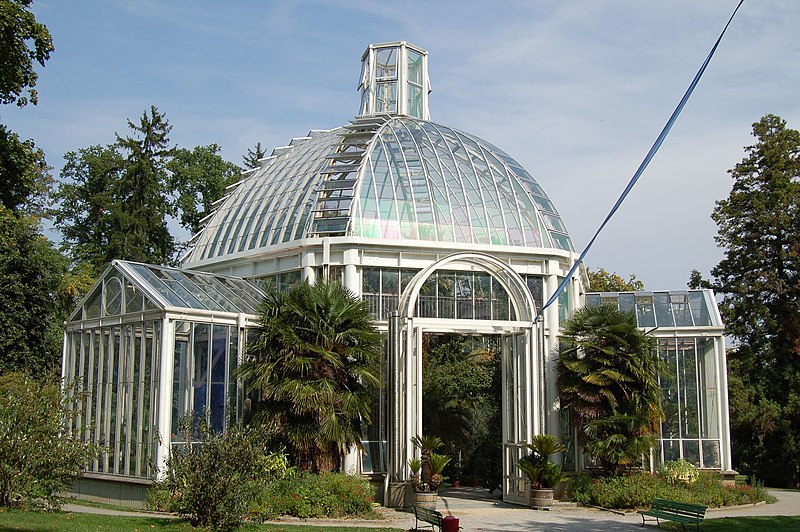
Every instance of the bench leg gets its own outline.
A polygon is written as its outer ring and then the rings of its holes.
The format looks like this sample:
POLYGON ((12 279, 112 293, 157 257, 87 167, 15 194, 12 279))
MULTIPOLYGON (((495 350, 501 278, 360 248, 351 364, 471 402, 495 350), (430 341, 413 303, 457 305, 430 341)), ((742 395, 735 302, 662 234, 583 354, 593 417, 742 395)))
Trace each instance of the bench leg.
POLYGON ((653 519, 645 519, 645 515, 641 514, 642 520, 642 524, 639 526, 643 528, 647 520, 648 521, 656 520, 657 526, 658 527, 660 527, 660 524, 658 516, 653 519))

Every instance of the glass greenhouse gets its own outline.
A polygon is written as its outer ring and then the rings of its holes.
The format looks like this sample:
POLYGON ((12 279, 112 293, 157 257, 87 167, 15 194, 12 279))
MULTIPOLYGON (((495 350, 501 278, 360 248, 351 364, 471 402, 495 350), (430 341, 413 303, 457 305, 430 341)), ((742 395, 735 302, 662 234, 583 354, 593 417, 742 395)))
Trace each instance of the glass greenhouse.
MULTIPOLYGON (((241 417, 242 402, 238 384, 233 374, 242 352, 245 329, 254 324, 256 309, 263 294, 252 282, 241 279, 115 260, 67 321, 62 372, 67 381, 76 383, 81 396, 80 414, 68 430, 101 447, 105 451, 88 466, 86 478, 129 477, 133 486, 147 485, 167 458, 170 446, 187 442, 191 436, 179 433, 177 421, 186 414, 205 415, 210 427, 221 431, 229 421, 241 417), (149 481, 138 484, 135 479, 149 481)), ((84 482, 85 487, 91 491, 92 483, 84 482)))
POLYGON ((605 304, 617 305, 620 310, 634 312, 639 326, 656 338, 658 354, 665 364, 659 380, 663 393, 664 418, 661 428, 661 438, 654 457, 655 464, 682 458, 704 469, 729 469, 730 451, 729 424, 727 404, 727 375, 723 326, 712 292, 708 290, 609 293, 588 293, 585 299, 587 307, 605 304))
POLYGON ((117 261, 113 263, 67 323, 63 374, 93 392, 73 430, 110 449, 87 471, 87 478, 126 481, 157 477, 171 446, 184 445, 192 437, 177 430, 176 419, 185 414, 204 415, 216 430, 241 414, 241 389, 232 372, 241 356, 247 328, 255 324, 255 310, 266 282, 281 289, 295 282, 334 278, 368 303, 377 327, 385 336, 385 387, 376 395, 371 426, 364 433, 363 450, 353 449, 344 459, 345 468, 367 475, 376 483, 378 499, 391 506, 404 506, 409 459, 418 455, 410 439, 422 433, 424 336, 442 333, 494 336, 502 349, 502 481, 504 501, 527 503, 525 480, 515 465, 534 433, 562 434, 562 413, 558 410, 554 355, 561 323, 578 307, 607 300, 636 311, 642 327, 658 327, 659 349, 676 370, 661 381, 674 413, 666 422, 658 460, 681 456, 711 468, 730 469, 724 353, 721 324, 711 293, 694 291, 623 294, 586 294, 587 278, 582 269, 571 278, 555 304, 542 309, 577 259, 567 228, 542 187, 516 160, 484 139, 429 120, 428 52, 403 41, 370 45, 364 53, 358 85, 360 113, 339 127, 311 131, 276 149, 228 189, 193 237, 179 269, 117 261))

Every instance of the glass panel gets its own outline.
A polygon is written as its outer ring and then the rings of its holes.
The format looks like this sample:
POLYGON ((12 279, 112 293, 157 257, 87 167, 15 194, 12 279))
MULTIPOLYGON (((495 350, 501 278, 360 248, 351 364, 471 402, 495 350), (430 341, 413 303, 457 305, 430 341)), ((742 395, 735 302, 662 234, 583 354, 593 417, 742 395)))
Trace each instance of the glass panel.
POLYGON ((662 437, 679 437, 680 417, 678 395, 679 392, 677 378, 677 357, 676 344, 674 339, 659 339, 658 344, 659 355, 664 361, 664 368, 659 378, 662 391, 662 405, 664 412, 664 419, 662 423, 662 437))
POLYGON ((706 303, 705 293, 701 291, 690 291, 688 295, 689 302, 695 326, 712 326, 712 321, 706 303))
MULTIPOLYGON (((571 291, 571 283, 568 283, 558 298, 559 323, 563 324, 570 316, 572 312, 570 295, 571 291)), ((563 280, 563 278, 557 277, 559 285, 563 280)))
POLYGON ((408 81, 421 86, 423 83, 423 55, 413 50, 407 49, 408 75, 408 81))
POLYGON ((389 78, 396 78, 397 72, 397 68, 398 48, 380 48, 375 51, 376 65, 376 79, 389 78))
POLYGON ((691 312, 688 301, 688 295, 685 293, 670 293, 669 295, 670 303, 676 326, 680 327, 685 326, 693 326, 693 322, 691 312))
POLYGON ((397 113, 397 82, 382 82, 377 84, 376 91, 376 112, 381 113, 397 113))
POLYGON ((472 274, 457 274, 456 279, 456 304, 457 302, 456 318, 461 319, 473 319, 473 303, 472 299, 473 295, 472 278, 472 274))
POLYGON ((596 307, 601 305, 601 296, 598 294, 586 294, 585 298, 586 306, 589 307, 596 307))
POLYGON ((226 396, 225 389, 226 367, 228 340, 227 336, 228 326, 214 325, 213 329, 211 371, 210 428, 216 432, 223 432, 225 425, 225 408, 226 396))
POLYGON ((700 465, 700 458, 699 441, 695 440, 682 440, 683 448, 683 459, 699 467, 700 465))
POLYGON ((237 382, 235 375, 236 368, 238 367, 238 341, 239 329, 236 327, 229 327, 230 334, 228 352, 228 397, 226 417, 230 426, 240 419, 242 419, 241 404, 239 398, 237 382))
POLYGON ((491 305, 492 301, 491 278, 487 273, 476 273, 473 278, 474 298, 474 319, 492 319, 491 305))
POLYGON ((702 467, 717 469, 721 468, 720 447, 720 442, 717 440, 702 440, 703 463, 702 467))
POLYGON ((410 84, 408 86, 408 94, 407 111, 410 116, 419 118, 423 118, 423 92, 422 87, 410 84))
POLYGON ((677 460, 681 458, 680 449, 680 440, 666 440, 663 442, 664 452, 664 460, 665 462, 677 460))
POLYGON ((455 318, 455 272, 437 272, 437 309, 439 318, 455 318))
POLYGON ((138 290, 136 286, 126 279, 125 288, 125 312, 128 313, 141 311, 143 307, 143 296, 142 292, 138 290))
POLYGON ((186 435, 179 431, 179 420, 190 410, 192 382, 191 375, 191 359, 189 351, 190 341, 190 322, 176 321, 175 326, 175 337, 174 350, 172 418, 172 442, 187 442, 186 435))
POLYGON ((110 316, 115 316, 120 314, 121 308, 122 288, 120 279, 116 277, 111 277, 105 280, 105 289, 104 293, 105 299, 105 315, 110 316))
POLYGON ((657 326, 662 327, 674 327, 675 325, 671 310, 669 294, 662 292, 658 292, 653 294, 654 305, 656 314, 657 326))
POLYGON ((100 316, 101 309, 101 305, 102 287, 98 286, 95 291, 87 300, 84 307, 85 318, 95 318, 100 316))
MULTIPOLYGON (((538 276, 525 275, 526 284, 539 311, 544 306, 543 294, 543 277, 538 276)), ((588 304, 588 298, 591 296, 587 296, 587 306, 588 304)))
POLYGON ((693 339, 679 339, 677 343, 678 355, 678 364, 682 425, 681 430, 681 437, 699 437, 698 402, 697 379, 695 345, 693 339))
POLYGON ((626 312, 635 313, 636 311, 635 298, 634 294, 630 293, 619 293, 617 297, 617 301, 618 307, 621 312, 626 312))
POLYGON ((193 381, 193 397, 192 408, 195 421, 199 420, 202 416, 206 415, 208 382, 209 345, 210 335, 209 326, 205 324, 194 324, 193 347, 193 358, 194 362, 193 381))
POLYGON ((656 327, 656 322, 653 306, 653 295, 640 295, 636 294, 635 298, 637 321, 639 327, 656 327))

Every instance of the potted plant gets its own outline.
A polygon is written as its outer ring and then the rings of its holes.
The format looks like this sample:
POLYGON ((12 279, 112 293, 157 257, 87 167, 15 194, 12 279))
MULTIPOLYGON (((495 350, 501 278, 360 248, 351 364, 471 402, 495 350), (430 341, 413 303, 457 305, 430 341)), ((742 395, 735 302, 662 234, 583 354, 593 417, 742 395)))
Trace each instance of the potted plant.
POLYGON ((554 486, 564 478, 561 466, 551 461, 551 456, 566 449, 555 437, 547 434, 533 436, 532 443, 525 445, 531 450, 529 454, 519 459, 516 466, 525 474, 529 481, 530 485, 529 497, 531 506, 538 508, 547 508, 553 503, 554 486))
POLYGON ((410 459, 408 464, 411 471, 411 482, 414 489, 414 505, 435 510, 439 486, 442 480, 442 472, 444 468, 451 460, 448 456, 437 454, 433 452, 444 444, 440 438, 432 436, 415 436, 412 440, 412 444, 420 450, 421 459, 410 459))

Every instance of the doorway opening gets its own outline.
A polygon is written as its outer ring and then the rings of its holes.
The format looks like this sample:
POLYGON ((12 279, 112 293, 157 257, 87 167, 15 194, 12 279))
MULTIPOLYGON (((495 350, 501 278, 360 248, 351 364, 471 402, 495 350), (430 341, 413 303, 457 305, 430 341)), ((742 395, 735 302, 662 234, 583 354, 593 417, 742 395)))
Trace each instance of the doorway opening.
POLYGON ((502 409, 501 336, 486 334, 482 335, 450 333, 424 333, 422 341, 422 434, 439 437, 445 444, 437 452, 451 458, 443 473, 447 484, 486 488, 491 493, 502 486, 503 469, 502 464, 502 409))

